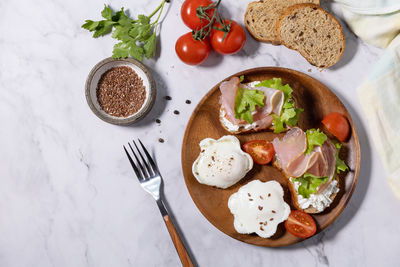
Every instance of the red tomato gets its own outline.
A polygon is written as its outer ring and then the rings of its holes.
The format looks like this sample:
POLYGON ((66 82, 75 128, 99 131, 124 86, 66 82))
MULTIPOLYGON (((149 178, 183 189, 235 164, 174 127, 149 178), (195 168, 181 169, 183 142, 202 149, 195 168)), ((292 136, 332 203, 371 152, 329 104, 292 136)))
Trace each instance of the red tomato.
MULTIPOLYGON (((213 3, 211 0, 187 0, 182 4, 181 11, 181 17, 186 26, 193 30, 199 29, 205 26, 210 22, 205 18, 200 19, 197 15, 197 10, 199 6, 205 7, 208 6, 213 3)), ((216 9, 212 8, 205 11, 207 17, 211 19, 216 9)))
POLYGON ((273 145, 269 142, 265 140, 253 140, 245 143, 243 146, 244 151, 249 154, 256 163, 262 165, 268 164, 272 159, 274 155, 274 149, 273 145))
POLYGON ((293 235, 297 237, 303 238, 307 238, 315 234, 317 228, 314 219, 308 214, 302 211, 298 210, 292 210, 288 218, 285 222, 284 225, 287 231, 293 235))
POLYGON ((209 54, 211 50, 208 38, 201 40, 196 40, 193 38, 192 31, 181 36, 177 41, 175 46, 175 50, 179 58, 185 63, 191 65, 196 65, 200 64, 205 61, 209 54))
POLYGON ((342 142, 346 141, 349 135, 350 129, 349 124, 346 118, 341 114, 336 112, 333 112, 324 117, 322 121, 323 125, 337 138, 342 142))
POLYGON ((246 35, 244 30, 239 24, 232 20, 224 20, 224 24, 228 26, 231 22, 231 26, 227 28, 228 33, 224 32, 225 31, 214 29, 217 28, 221 29, 224 27, 219 22, 215 23, 211 32, 211 45, 215 51, 221 54, 234 54, 240 51, 243 47, 245 43, 246 39, 246 35), (225 40, 224 37, 225 33, 226 33, 225 40))

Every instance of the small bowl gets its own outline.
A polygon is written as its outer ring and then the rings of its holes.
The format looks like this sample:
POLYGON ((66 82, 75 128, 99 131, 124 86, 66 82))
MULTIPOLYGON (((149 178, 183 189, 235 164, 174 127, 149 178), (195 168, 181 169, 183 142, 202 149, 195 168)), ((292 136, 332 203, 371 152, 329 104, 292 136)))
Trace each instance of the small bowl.
POLYGON ((146 116, 153 106, 156 98, 156 85, 149 69, 140 62, 132 58, 118 59, 106 58, 94 66, 87 78, 85 88, 86 99, 90 108, 96 116, 106 122, 117 125, 128 125, 136 122, 146 116), (141 108, 135 113, 126 117, 119 117, 113 116, 105 112, 100 106, 97 97, 97 89, 98 83, 102 75, 111 68, 125 66, 129 67, 136 72, 138 76, 142 79, 146 90, 146 98, 141 108))

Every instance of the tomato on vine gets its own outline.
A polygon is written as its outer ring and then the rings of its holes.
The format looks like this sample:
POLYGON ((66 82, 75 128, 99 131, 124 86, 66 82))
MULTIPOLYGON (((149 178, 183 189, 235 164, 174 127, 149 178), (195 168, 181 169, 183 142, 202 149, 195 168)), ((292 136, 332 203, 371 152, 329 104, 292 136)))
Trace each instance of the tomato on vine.
POLYGON ((181 11, 181 17, 183 21, 186 26, 193 30, 198 30, 206 26, 214 15, 216 11, 216 5, 210 0, 187 0, 182 4, 181 11))
POLYGON ((178 39, 176 43, 175 48, 176 53, 180 59, 180 60, 189 65, 196 65, 200 64, 206 60, 211 50, 210 43, 209 45, 209 40, 207 37, 202 39, 194 36, 192 32, 190 32, 183 35, 178 39))
POLYGON ((234 54, 240 51, 243 47, 246 41, 246 35, 244 30, 239 24, 232 20, 222 20, 219 22, 215 23, 211 32, 211 45, 213 49, 217 52, 221 54, 234 54))

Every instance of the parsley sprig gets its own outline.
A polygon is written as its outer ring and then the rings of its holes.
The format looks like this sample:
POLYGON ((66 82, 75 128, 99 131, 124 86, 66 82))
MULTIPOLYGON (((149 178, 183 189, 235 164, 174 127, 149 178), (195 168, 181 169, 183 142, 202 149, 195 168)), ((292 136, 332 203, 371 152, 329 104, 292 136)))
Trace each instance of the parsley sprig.
POLYGON ((120 41, 114 45, 114 48, 112 57, 118 59, 130 56, 142 62, 144 56, 148 59, 154 56, 156 51, 157 26, 161 16, 165 3, 170 1, 163 0, 159 6, 148 16, 142 14, 138 15, 137 19, 132 19, 125 13, 123 6, 120 11, 114 12, 106 4, 101 14, 104 19, 99 21, 87 20, 81 27, 93 33, 93 37, 95 38, 106 35, 112 32, 112 37, 120 41), (158 15, 154 22, 150 21, 157 13, 158 15))

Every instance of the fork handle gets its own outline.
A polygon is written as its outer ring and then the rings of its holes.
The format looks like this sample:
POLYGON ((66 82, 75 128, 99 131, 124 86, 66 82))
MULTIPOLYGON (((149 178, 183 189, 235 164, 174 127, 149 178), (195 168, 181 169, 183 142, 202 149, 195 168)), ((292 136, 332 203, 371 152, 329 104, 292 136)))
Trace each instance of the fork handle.
POLYGON ((189 255, 186 250, 186 249, 177 232, 174 225, 169 216, 170 215, 164 215, 163 218, 168 230, 176 249, 181 261, 183 266, 186 267, 190 267, 194 266, 191 260, 189 255))

